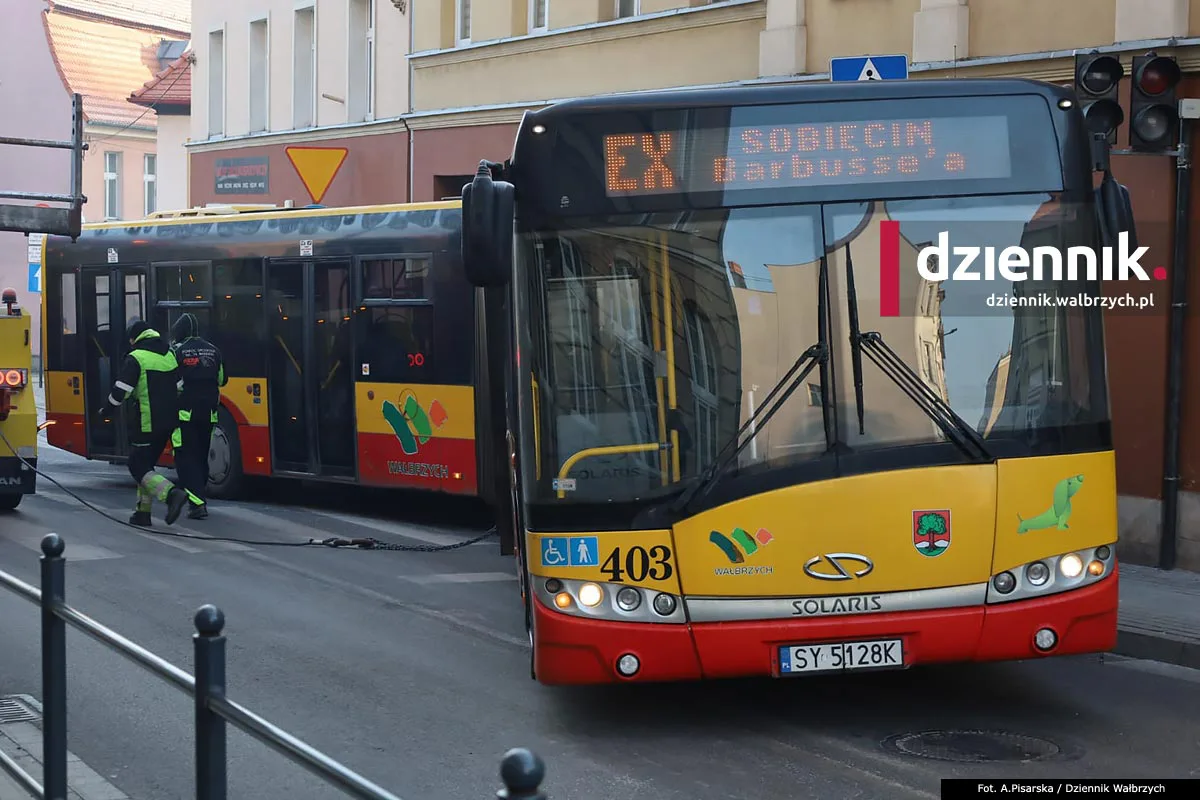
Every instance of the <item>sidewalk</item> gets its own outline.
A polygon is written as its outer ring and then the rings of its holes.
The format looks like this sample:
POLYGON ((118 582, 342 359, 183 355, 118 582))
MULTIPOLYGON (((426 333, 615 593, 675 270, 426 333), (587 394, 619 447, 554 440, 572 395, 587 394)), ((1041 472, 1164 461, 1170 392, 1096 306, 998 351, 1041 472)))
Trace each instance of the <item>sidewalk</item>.
MULTIPOLYGON (((1118 640, 1115 653, 1131 657, 1160 661, 1200 669, 1200 573, 1179 570, 1166 572, 1150 567, 1120 563, 1120 600, 1118 640)), ((43 389, 35 385, 35 396, 40 418, 44 417, 45 402, 43 389)), ((47 447, 44 431, 39 446, 47 447)))
POLYGON ((1150 567, 1121 563, 1120 568, 1120 603, 1116 654, 1164 662, 1200 669, 1200 573, 1178 570, 1166 572, 1150 567))

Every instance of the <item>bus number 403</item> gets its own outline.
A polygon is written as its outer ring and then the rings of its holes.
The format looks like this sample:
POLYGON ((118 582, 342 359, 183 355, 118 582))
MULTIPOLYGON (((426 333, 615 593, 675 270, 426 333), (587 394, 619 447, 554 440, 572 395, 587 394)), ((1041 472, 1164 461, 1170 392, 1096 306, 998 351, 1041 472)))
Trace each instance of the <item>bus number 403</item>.
POLYGON ((673 574, 673 567, 671 563, 671 551, 667 546, 659 545, 648 549, 637 545, 627 549, 615 548, 610 554, 601 567, 601 571, 610 577, 613 582, 620 583, 625 578, 634 582, 641 582, 649 578, 656 581, 668 580, 673 574))

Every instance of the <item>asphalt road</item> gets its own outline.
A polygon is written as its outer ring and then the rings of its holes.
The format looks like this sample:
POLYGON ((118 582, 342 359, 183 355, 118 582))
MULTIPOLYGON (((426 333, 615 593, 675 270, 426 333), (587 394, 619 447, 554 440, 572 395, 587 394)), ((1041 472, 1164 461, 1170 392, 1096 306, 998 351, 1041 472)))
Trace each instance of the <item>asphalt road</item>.
MULTIPOLYGON (((144 536, 106 520, 43 480, 42 493, 0 519, 0 568, 36 582, 38 540, 52 530, 68 542, 68 601, 95 619, 191 671, 191 619, 197 606, 213 601, 227 613, 229 695, 406 800, 482 800, 496 796, 498 759, 509 746, 530 746, 548 762, 547 790, 555 800, 662 800, 938 797, 941 777, 1200 777, 1200 673, 1154 663, 1095 657, 907 671, 863 676, 652 687, 550 688, 533 683, 512 563, 491 542, 440 553, 246 547, 144 536), (982 754, 976 763, 913 756, 923 741, 930 752, 982 754), (996 731, 1040 740, 971 736, 968 731, 996 731), (951 731, 915 742, 906 734, 951 731)), ((69 746, 78 756, 136 800, 174 800, 193 796, 192 714, 188 698, 74 631, 69 631, 69 746)), ((482 517, 464 504, 354 492, 311 491, 286 483, 255 503, 214 504, 210 520, 177 524, 183 530, 284 541, 334 535, 371 536, 403 544, 461 540, 483 531, 482 517)), ((294 800, 340 796, 273 752, 237 732, 230 732, 230 797, 294 800)), ((40 695, 38 615, 30 603, 0 589, 0 694, 40 695)), ((124 519, 134 493, 124 471, 43 448, 42 465, 72 490, 124 519)))

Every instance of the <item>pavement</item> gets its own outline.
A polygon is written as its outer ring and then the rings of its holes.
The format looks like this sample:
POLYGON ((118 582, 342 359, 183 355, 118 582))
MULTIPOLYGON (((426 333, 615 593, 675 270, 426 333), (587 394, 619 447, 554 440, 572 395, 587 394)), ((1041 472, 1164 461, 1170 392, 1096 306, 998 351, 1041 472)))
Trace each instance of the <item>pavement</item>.
MULTIPOLYGON (((62 486, 40 480, 38 493, 0 521, 0 568, 36 585, 40 538, 52 530, 66 539, 68 601, 87 615, 191 672, 192 614, 210 601, 227 614, 229 696, 404 799, 466 800, 496 797, 498 760, 510 746, 529 746, 547 762, 546 790, 555 800, 644 799, 937 798, 942 777, 1200 777, 1200 670, 1113 654, 786 681, 738 681, 676 686, 552 688, 530 681, 528 648, 511 559, 499 556, 494 541, 438 552, 360 551, 269 546, 327 536, 366 536, 412 546, 461 542, 484 529, 484 514, 465 503, 287 483, 275 484, 250 502, 215 503, 209 520, 177 522, 179 532, 258 539, 256 545, 154 536, 112 522, 77 503, 68 491, 121 520, 127 516, 132 493, 126 471, 44 447, 41 464, 62 486)), ((72 800, 171 800, 194 795, 192 707, 187 697, 72 629, 67 640, 72 800)), ((40 639, 37 609, 12 593, 0 591, 0 748, 40 779, 40 639)), ((1122 566, 1121 650, 1153 642, 1175 661, 1194 656, 1196 623, 1199 576, 1122 566)), ((311 800, 338 796, 277 754, 232 729, 229 734, 229 796, 273 800, 311 800)), ((23 800, 26 796, 0 773, 0 800, 23 800)))

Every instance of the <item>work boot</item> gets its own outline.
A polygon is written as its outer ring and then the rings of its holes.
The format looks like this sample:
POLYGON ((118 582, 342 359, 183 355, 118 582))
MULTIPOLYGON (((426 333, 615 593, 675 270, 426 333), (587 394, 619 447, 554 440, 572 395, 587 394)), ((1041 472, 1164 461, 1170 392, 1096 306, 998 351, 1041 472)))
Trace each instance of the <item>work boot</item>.
POLYGON ((152 520, 150 512, 138 510, 133 513, 129 519, 129 524, 144 527, 152 527, 152 520))
POLYGON ((207 503, 198 504, 191 504, 188 511, 188 518, 193 519, 200 520, 208 518, 207 503))
POLYGON ((182 512, 184 507, 188 504, 188 497, 186 492, 178 487, 173 487, 168 494, 166 501, 167 509, 165 520, 167 525, 172 525, 178 518, 182 512))

